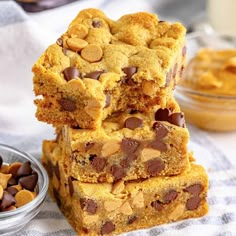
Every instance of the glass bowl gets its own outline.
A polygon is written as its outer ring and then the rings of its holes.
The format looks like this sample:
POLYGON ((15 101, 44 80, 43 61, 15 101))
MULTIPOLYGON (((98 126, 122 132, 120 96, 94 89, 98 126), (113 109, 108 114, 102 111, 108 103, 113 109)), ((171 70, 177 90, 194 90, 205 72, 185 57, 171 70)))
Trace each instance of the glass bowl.
POLYGON ((0 154, 2 157, 4 163, 22 162, 31 161, 31 166, 38 174, 37 195, 32 201, 25 205, 14 210, 9 211, 5 212, 0 212, 0 235, 2 236, 12 234, 20 230, 32 219, 39 213, 41 206, 45 199, 48 187, 49 180, 46 172, 44 168, 37 159, 30 155, 20 151, 12 147, 0 143, 0 154))
MULTIPOLYGON (((185 113, 185 117, 187 122, 197 126, 200 128, 212 131, 232 131, 236 130, 236 96, 218 95, 210 94, 199 91, 194 90, 190 88, 184 86, 179 85, 176 86, 175 97, 178 102, 179 102, 181 110, 185 113)), ((188 55, 188 60, 192 58, 196 54, 198 50, 202 48, 225 49, 235 48, 236 44, 236 37, 234 36, 219 34, 207 34, 202 32, 198 32, 187 35, 187 39, 188 55)))

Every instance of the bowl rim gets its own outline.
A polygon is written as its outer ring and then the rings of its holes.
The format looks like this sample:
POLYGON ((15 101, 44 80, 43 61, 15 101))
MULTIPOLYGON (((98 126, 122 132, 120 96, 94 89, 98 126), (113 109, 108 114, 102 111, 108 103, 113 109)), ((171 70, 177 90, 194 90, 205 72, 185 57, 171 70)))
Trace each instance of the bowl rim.
POLYGON ((4 149, 15 153, 28 158, 32 163, 38 167, 41 173, 40 173, 42 176, 42 187, 37 196, 30 202, 14 210, 4 212, 0 212, 0 221, 6 219, 4 218, 8 219, 10 217, 19 215, 22 213, 31 211, 37 207, 42 203, 46 196, 49 184, 49 178, 45 169, 41 163, 35 157, 30 154, 29 154, 11 146, 1 143, 0 144, 0 149, 1 147, 4 149))

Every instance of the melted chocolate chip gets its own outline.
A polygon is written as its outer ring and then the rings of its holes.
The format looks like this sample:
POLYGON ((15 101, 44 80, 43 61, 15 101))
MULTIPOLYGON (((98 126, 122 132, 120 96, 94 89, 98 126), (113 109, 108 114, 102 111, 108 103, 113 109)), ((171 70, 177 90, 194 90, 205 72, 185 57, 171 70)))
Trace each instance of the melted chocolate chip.
POLYGON ((163 23, 167 21, 159 20, 158 23, 163 23))
POLYGON ((9 186, 11 187, 9 187, 5 190, 13 196, 15 196, 18 191, 15 187, 9 186))
POLYGON ((103 71, 93 71, 95 72, 91 72, 85 75, 84 77, 86 78, 90 78, 96 80, 98 80, 101 74, 105 72, 103 71))
POLYGON ((138 148, 140 144, 139 141, 132 139, 128 138, 124 138, 126 139, 123 139, 121 143, 121 147, 122 151, 128 154, 134 153, 138 148))
POLYGON ((62 110, 72 112, 76 110, 76 105, 75 101, 74 101, 70 99, 68 99, 62 98, 59 102, 62 110))
POLYGON ((191 198, 187 200, 186 207, 188 210, 193 210, 197 209, 201 201, 201 198, 198 196, 195 196, 191 197, 191 198))
POLYGON ((115 164, 111 166, 111 172, 114 177, 114 181, 117 181, 121 179, 126 176, 126 172, 125 171, 121 166, 115 164))
POLYGON ((66 81, 70 81, 71 80, 79 77, 80 75, 80 74, 79 70, 75 67, 69 67, 65 69, 64 68, 63 75, 64 73, 64 77, 66 81))
POLYGON ((236 74, 236 66, 228 66, 228 68, 227 66, 225 70, 231 73, 236 74))
POLYGON ((87 142, 85 145, 85 151, 87 151, 92 148, 95 144, 94 142, 87 142))
POLYGON ((110 221, 108 221, 104 223, 101 229, 101 233, 102 235, 111 233, 112 232, 115 230, 115 225, 110 221))
POLYGON ((150 160, 146 162, 147 173, 151 176, 156 176, 165 168, 165 164, 164 163, 161 159, 157 158, 157 159, 150 160))
POLYGON ((166 108, 164 109, 161 108, 157 110, 155 114, 155 120, 158 121, 168 121, 168 118, 170 114, 170 110, 166 108))
POLYGON ((168 118, 168 120, 171 124, 181 127, 185 127, 185 121, 183 113, 172 113, 168 118))
POLYGON ((137 216, 133 215, 135 216, 130 216, 128 219, 127 224, 131 224, 135 222, 137 220, 137 216))
POLYGON ((184 189, 185 192, 188 192, 194 195, 199 195, 203 190, 203 186, 200 184, 195 184, 191 185, 184 189))
POLYGON ((151 148, 156 149, 162 152, 168 151, 167 150, 167 145, 163 142, 162 141, 157 139, 158 140, 153 141, 150 143, 150 147, 153 147, 151 148))
POLYGON ((133 130, 142 126, 143 124, 143 120, 139 118, 135 117, 130 117, 126 119, 124 125, 125 128, 129 128, 129 129, 133 130))
POLYGON ((107 164, 107 160, 104 158, 99 158, 101 157, 94 156, 91 162, 91 164, 95 170, 99 172, 103 171, 103 170, 107 164))
POLYGON ((166 127, 166 126, 161 123, 157 121, 153 124, 153 128, 156 134, 158 139, 162 139, 163 138, 167 135, 169 131, 166 127))
POLYGON ((38 175, 34 174, 31 175, 23 177, 22 176, 19 180, 19 182, 22 186, 24 188, 28 190, 33 191, 38 181, 38 175))
POLYGON ((137 159, 137 155, 133 154, 129 154, 127 157, 122 160, 121 159, 120 165, 124 168, 128 168, 132 162, 136 160, 137 159))
POLYGON ((164 203, 167 204, 171 203, 174 199, 175 200, 178 195, 178 193, 174 190, 170 190, 164 197, 164 203))
POLYGON ((94 200, 85 198, 81 198, 80 201, 80 205, 82 210, 86 211, 91 214, 95 214, 97 210, 97 204, 94 200))
POLYGON ((68 176, 68 184, 69 188, 70 196, 73 196, 74 190, 73 184, 73 180, 75 180, 75 177, 74 179, 71 175, 69 178, 68 176))
POLYGON ((162 203, 158 200, 154 201, 151 203, 151 205, 155 210, 160 211, 164 208, 163 207, 162 203))
POLYGON ((3 159, 1 155, 0 156, 0 168, 1 168, 3 161, 3 159))
POLYGON ((105 107, 103 108, 106 108, 110 106, 110 100, 111 96, 108 94, 106 94, 105 107))
POLYGON ((137 67, 125 67, 127 68, 123 68, 122 70, 126 75, 126 79, 131 79, 133 75, 137 72, 137 67))
POLYGON ((58 38, 56 42, 58 44, 56 45, 63 46, 63 42, 62 38, 58 38))
POLYGON ((24 163, 23 163, 17 171, 17 177, 20 177, 30 175, 32 172, 33 171, 31 167, 31 163, 29 161, 24 163))
POLYGON ((102 24, 99 20, 93 20, 92 22, 92 26, 95 28, 99 28, 103 25, 102 24))
POLYGON ((1 209, 4 209, 16 204, 16 200, 15 199, 11 194, 6 191, 4 191, 3 194, 0 206, 1 209))
POLYGON ((53 192, 56 202, 59 207, 61 206, 61 202, 60 197, 58 191, 54 188, 53 187, 53 192))
POLYGON ((58 180, 60 180, 60 172, 58 163, 58 161, 54 167, 53 165, 53 170, 58 180))
POLYGON ((184 66, 181 66, 181 68, 179 72, 179 77, 182 78, 184 70, 185 69, 184 66))

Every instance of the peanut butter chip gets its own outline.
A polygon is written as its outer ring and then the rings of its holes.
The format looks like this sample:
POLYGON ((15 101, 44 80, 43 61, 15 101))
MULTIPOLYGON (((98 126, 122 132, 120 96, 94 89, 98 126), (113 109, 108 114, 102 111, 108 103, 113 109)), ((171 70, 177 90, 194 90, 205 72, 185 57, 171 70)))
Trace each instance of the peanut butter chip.
POLYGON ((86 37, 88 33, 88 29, 83 25, 79 24, 74 24, 76 25, 71 26, 68 33, 69 33, 70 36, 74 36, 78 38, 82 39, 86 37))
POLYGON ((82 49, 88 45, 87 41, 84 40, 79 38, 69 38, 67 41, 67 45, 68 45, 70 49, 76 52, 78 52, 82 50, 82 49))
POLYGON ((3 188, 4 189, 7 187, 8 181, 11 177, 13 175, 9 174, 6 174, 0 173, 0 184, 3 188))
POLYGON ((15 196, 16 202, 16 207, 20 207, 30 202, 34 199, 34 194, 31 192, 27 190, 22 190, 18 192, 17 192, 15 196))
POLYGON ((95 62, 100 61, 103 55, 103 51, 102 50, 99 46, 92 44, 88 45, 86 47, 82 49, 81 54, 82 58, 88 61, 89 62, 95 62))

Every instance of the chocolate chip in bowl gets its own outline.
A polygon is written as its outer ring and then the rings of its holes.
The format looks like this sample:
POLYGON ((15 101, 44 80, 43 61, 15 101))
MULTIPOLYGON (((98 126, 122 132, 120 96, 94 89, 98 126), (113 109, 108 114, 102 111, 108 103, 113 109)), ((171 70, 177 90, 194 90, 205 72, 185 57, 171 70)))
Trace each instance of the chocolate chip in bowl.
POLYGON ((37 159, 30 155, 20 151, 12 147, 2 144, 0 144, 0 236, 12 234, 20 230, 39 213, 42 204, 46 196, 48 185, 48 177, 43 167, 37 159))

